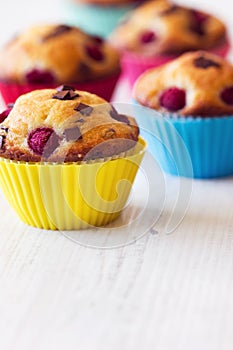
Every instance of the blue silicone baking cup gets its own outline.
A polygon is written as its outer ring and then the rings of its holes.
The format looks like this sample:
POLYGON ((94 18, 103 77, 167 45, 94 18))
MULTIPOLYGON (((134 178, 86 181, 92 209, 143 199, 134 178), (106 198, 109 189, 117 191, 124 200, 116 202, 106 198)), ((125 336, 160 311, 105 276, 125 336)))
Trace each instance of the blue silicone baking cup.
POLYGON ((81 4, 75 3, 67 0, 65 4, 64 2, 66 20, 69 24, 77 26, 81 28, 85 31, 93 35, 98 35, 103 37, 107 37, 115 28, 124 15, 135 7, 135 2, 132 4, 123 5, 119 6, 101 6, 81 4))
POLYGON ((142 137, 146 139, 149 150, 159 164, 163 171, 172 175, 203 179, 215 178, 229 176, 233 175, 233 116, 210 117, 206 118, 188 116, 184 117, 172 114, 161 114, 152 109, 144 107, 135 103, 134 108, 135 116, 140 128, 142 137))

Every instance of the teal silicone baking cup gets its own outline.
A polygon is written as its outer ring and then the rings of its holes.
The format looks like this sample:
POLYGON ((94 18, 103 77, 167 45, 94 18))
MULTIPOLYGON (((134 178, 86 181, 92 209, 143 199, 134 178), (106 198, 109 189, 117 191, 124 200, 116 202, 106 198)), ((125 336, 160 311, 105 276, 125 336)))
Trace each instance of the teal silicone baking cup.
POLYGON ((174 175, 202 179, 215 178, 233 175, 233 116, 220 116, 203 118, 190 116, 184 117, 172 114, 161 114, 152 109, 136 104, 134 105, 135 113, 135 117, 139 125, 141 131, 141 135, 147 140, 149 150, 157 161, 164 172, 174 175))
POLYGON ((87 32, 93 35, 98 35, 103 37, 107 37, 114 29, 118 25, 120 20, 128 11, 132 10, 135 6, 135 1, 131 4, 115 6, 103 6, 89 5, 74 3, 68 0, 64 5, 67 22, 74 25, 78 26, 87 32))

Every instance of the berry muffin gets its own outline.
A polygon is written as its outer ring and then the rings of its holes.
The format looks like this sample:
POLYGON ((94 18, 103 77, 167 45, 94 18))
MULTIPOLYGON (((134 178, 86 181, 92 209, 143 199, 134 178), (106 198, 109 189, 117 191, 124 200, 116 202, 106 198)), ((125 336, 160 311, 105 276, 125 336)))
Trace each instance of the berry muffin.
POLYGON ((19 95, 36 89, 45 88, 53 88, 59 84, 73 84, 76 88, 86 90, 93 93, 96 93, 109 101, 119 75, 119 55, 109 44, 99 37, 89 35, 85 33, 78 28, 65 25, 52 25, 40 25, 31 27, 8 43, 0 52, 0 89, 6 103, 13 102, 19 95))
POLYGON ((137 116, 140 127, 145 131, 141 133, 147 135, 150 149, 165 171, 176 175, 193 176, 197 178, 208 178, 233 175, 233 149, 232 145, 233 125, 233 66, 222 58, 204 51, 198 51, 184 54, 172 62, 158 68, 154 68, 144 73, 137 81, 135 85, 133 95, 139 106, 148 107, 138 111, 137 116))
POLYGON ((110 38, 112 45, 119 49, 122 54, 122 66, 132 85, 137 77, 147 69, 161 65, 170 61, 185 52, 203 49, 224 57, 228 53, 229 45, 225 25, 217 18, 209 14, 162 0, 152 0, 132 11, 112 34, 110 38))
POLYGON ((145 150, 145 143, 139 137, 139 130, 134 118, 118 113, 115 108, 98 96, 82 91, 78 91, 70 86, 61 86, 55 89, 36 90, 27 94, 20 96, 12 108, 1 114, 0 135, 0 182, 2 189, 10 203, 24 222, 33 226, 49 229, 71 230, 104 225, 118 217, 124 207, 130 192, 129 182, 132 184, 145 150), (122 183, 118 189, 118 182, 122 183))
POLYGON ((69 23, 79 26, 91 34, 95 35, 99 35, 103 37, 107 37, 115 28, 119 23, 120 19, 127 13, 136 7, 140 3, 144 2, 144 0, 64 0, 64 5, 67 21, 69 23))

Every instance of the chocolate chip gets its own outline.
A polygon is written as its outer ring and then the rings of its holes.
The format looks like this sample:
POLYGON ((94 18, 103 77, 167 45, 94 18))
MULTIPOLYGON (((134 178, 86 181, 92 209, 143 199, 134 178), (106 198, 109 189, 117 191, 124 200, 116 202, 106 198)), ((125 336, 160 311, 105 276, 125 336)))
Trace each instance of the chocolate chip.
POLYGON ((93 110, 93 107, 87 105, 83 103, 79 103, 74 109, 74 110, 79 112, 83 115, 86 116, 90 116, 93 110))
POLYGON ((120 114, 118 114, 117 118, 114 118, 120 122, 122 122, 126 124, 130 125, 129 119, 124 115, 120 114))
POLYGON ((9 129, 8 127, 2 126, 1 125, 0 129, 7 133, 9 129))
POLYGON ((4 145, 4 142, 5 136, 0 135, 0 149, 2 149, 4 145))
POLYGON ((110 112, 110 116, 114 119, 120 122, 126 123, 126 124, 130 125, 129 119, 124 115, 120 114, 118 114, 118 113, 114 107, 112 105, 112 110, 110 112))
POLYGON ((63 134, 64 134, 65 139, 68 141, 75 141, 81 139, 82 139, 82 137, 79 127, 73 127, 75 128, 70 128, 65 130, 63 134))
POLYGON ((7 107, 12 109, 14 107, 14 103, 9 103, 8 102, 7 107))
POLYGON ((165 10, 160 12, 159 15, 162 16, 166 16, 171 14, 177 11, 179 7, 177 5, 173 5, 169 7, 169 8, 165 10))
POLYGON ((74 92, 71 90, 66 90, 64 91, 59 91, 54 95, 51 97, 54 99, 63 100, 61 101, 68 100, 72 100, 78 97, 80 97, 80 95, 79 94, 74 92))
POLYGON ((76 98, 81 96, 77 93, 74 93, 74 92, 70 90, 68 91, 69 99, 71 99, 71 100, 76 98))
POLYGON ((213 67, 220 68, 220 64, 210 59, 205 58, 205 57, 202 56, 194 60, 194 65, 199 68, 208 69, 206 68, 213 67))
POLYGON ((43 38, 42 41, 46 41, 54 37, 58 36, 62 34, 70 31, 71 29, 72 31, 72 27, 67 25, 60 25, 58 26, 50 33, 43 38))
POLYGON ((75 88, 71 86, 67 85, 61 85, 56 88, 56 89, 58 92, 63 91, 67 91, 72 90, 70 91, 75 91, 75 88))
POLYGON ((76 122, 83 123, 85 122, 83 118, 79 118, 76 122))

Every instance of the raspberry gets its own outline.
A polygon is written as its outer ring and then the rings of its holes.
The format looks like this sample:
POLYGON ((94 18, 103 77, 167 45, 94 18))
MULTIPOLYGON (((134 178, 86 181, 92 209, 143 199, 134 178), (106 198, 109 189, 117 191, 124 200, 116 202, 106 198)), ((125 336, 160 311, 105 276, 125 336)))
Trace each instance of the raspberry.
POLYGON ((221 92, 221 99, 228 105, 233 105, 233 86, 231 87, 229 87, 225 89, 221 92))
POLYGON ((205 22, 208 17, 208 15, 202 12, 196 10, 192 10, 192 14, 196 21, 197 22, 200 24, 204 24, 202 23, 205 22))
POLYGON ((0 114, 0 123, 2 123, 8 116, 12 109, 13 108, 8 108, 1 113, 0 114))
POLYGON ((142 33, 140 39, 140 41, 144 44, 150 43, 156 40, 157 39, 156 34, 152 31, 146 31, 142 33))
POLYGON ((30 71, 26 74, 26 79, 28 83, 36 84, 45 83, 53 83, 54 81, 54 77, 50 71, 41 71, 37 69, 34 69, 30 71))
POLYGON ((92 45, 94 46, 87 46, 86 48, 86 52, 88 55, 89 56, 96 61, 102 61, 104 58, 104 56, 100 49, 97 45, 92 45))
POLYGON ((54 132, 53 128, 41 127, 33 130, 32 130, 28 136, 28 145, 32 151, 36 154, 41 155, 48 156, 53 153, 54 150, 58 147, 59 143, 59 136, 54 132))
POLYGON ((176 87, 170 87, 162 93, 159 99, 160 105, 170 111, 172 111, 174 112, 184 108, 184 107, 186 103, 186 95, 185 91, 176 87))
POLYGON ((204 28, 206 20, 207 20, 208 16, 200 11, 193 10, 191 11, 192 17, 192 19, 191 30, 197 34, 201 36, 203 36, 205 33, 205 28, 204 28))

